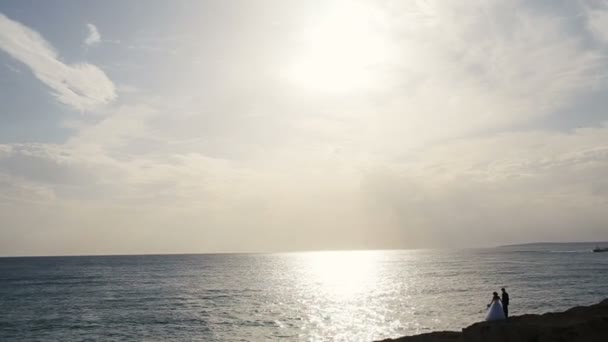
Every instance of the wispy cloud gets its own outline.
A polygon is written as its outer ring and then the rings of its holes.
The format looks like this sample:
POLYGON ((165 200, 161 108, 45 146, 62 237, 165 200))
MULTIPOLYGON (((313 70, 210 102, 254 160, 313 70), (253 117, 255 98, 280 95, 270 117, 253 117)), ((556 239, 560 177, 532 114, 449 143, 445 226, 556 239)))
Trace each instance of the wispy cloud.
POLYGON ((591 34, 599 41, 604 43, 608 43, 608 2, 596 2, 594 7, 591 3, 586 3, 584 9, 587 19, 587 27, 591 34))
POLYGON ((87 46, 91 46, 98 45, 101 41, 101 36, 96 26, 88 22, 87 26, 89 33, 86 39, 85 38, 85 43, 87 46))
POLYGON ((53 93, 60 102, 82 111, 88 111, 101 105, 113 102, 116 97, 115 87, 113 83, 102 70, 95 66, 87 63, 69 64, 62 62, 54 49, 39 33, 20 23, 0 14, 0 48, 16 59, 29 67, 37 78, 51 88, 53 93))
POLYGON ((5 62, 5 66, 11 71, 16 73, 20 73, 21 71, 20 69, 10 64, 6 63, 5 62))

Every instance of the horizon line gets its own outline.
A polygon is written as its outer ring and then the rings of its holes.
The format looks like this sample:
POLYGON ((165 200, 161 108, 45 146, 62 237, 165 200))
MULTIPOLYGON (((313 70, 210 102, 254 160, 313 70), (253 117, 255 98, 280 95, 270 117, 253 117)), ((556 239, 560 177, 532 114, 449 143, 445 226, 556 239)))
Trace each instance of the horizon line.
POLYGON ((395 248, 381 248, 359 249, 315 249, 301 250, 279 251, 243 251, 239 252, 235 251, 217 252, 179 252, 157 253, 132 253, 84 254, 63 254, 51 255, 47 254, 33 255, 0 255, 0 258, 50 258, 73 257, 104 257, 139 256, 173 256, 196 255, 238 255, 267 254, 316 253, 317 252, 353 252, 376 251, 393 251, 416 250, 459 250, 482 249, 489 249, 505 247, 509 247, 544 244, 595 244, 608 243, 608 241, 569 241, 547 242, 539 241, 541 242, 530 242, 500 245, 487 246, 467 247, 427 247, 395 248))

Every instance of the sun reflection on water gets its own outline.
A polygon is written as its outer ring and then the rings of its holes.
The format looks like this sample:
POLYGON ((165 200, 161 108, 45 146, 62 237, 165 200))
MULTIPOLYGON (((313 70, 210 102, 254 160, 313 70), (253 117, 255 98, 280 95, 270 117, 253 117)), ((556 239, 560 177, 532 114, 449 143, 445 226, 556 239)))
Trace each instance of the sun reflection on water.
POLYGON ((320 252, 308 253, 304 258, 307 268, 308 278, 317 286, 320 293, 328 297, 327 299, 334 301, 347 301, 372 289, 377 280, 378 272, 378 265, 379 254, 370 251, 352 252, 344 253, 346 252, 328 251, 330 252, 320 252))
POLYGON ((358 337, 357 340, 373 340, 373 336, 382 336, 393 329, 386 327, 395 324, 399 325, 394 318, 385 315, 389 309, 383 302, 382 292, 386 292, 381 283, 387 255, 385 251, 329 251, 300 253, 297 257, 297 267, 300 271, 299 275, 295 281, 297 295, 303 308, 302 337, 306 336, 310 340, 326 340, 329 335, 333 341, 352 341, 354 331, 358 337), (379 327, 384 327, 382 331, 378 331, 379 327))

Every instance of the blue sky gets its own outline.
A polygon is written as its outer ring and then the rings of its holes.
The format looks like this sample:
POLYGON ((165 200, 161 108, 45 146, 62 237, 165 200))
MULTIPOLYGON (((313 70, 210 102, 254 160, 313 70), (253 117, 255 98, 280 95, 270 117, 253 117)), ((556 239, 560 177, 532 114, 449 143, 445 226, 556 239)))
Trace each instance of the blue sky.
POLYGON ((607 97, 608 9, 607 1, 469 1, 330 1, 308 2, 284 1, 47 1, 43 2, 3 1, 0 6, 0 255, 202 252, 481 246, 531 241, 608 240, 606 206, 608 159, 607 97))

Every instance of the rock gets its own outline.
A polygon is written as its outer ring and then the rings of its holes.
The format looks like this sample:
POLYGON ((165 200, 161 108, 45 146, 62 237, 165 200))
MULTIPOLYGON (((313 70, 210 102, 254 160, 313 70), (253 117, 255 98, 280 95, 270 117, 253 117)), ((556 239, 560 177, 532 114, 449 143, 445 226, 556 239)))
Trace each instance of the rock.
POLYGON ((462 333, 454 331, 441 331, 439 332, 434 332, 417 335, 411 336, 402 337, 397 339, 387 339, 377 342, 460 342, 462 333))
POLYGON ((413 336, 409 336, 396 339, 388 339, 383 342, 486 342, 608 342, 608 298, 598 304, 585 307, 576 307, 563 312, 538 315, 526 315, 511 317, 508 321, 480 322, 463 329, 462 332, 436 332, 413 336))

